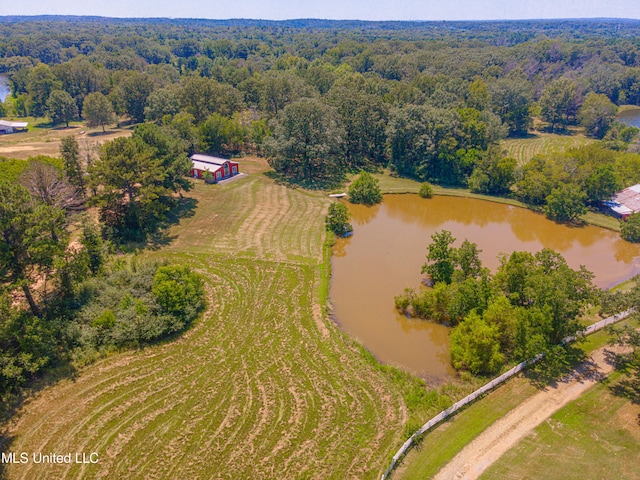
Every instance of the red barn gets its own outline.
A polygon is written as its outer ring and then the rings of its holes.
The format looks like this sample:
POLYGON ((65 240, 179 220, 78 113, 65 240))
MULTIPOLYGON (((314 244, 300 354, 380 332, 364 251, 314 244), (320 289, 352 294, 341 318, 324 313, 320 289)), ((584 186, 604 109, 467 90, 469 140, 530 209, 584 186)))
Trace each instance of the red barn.
POLYGON ((201 154, 195 154, 190 157, 192 161, 192 167, 190 174, 195 178, 205 178, 205 173, 210 171, 213 176, 213 182, 217 182, 239 174, 239 164, 230 160, 201 154))

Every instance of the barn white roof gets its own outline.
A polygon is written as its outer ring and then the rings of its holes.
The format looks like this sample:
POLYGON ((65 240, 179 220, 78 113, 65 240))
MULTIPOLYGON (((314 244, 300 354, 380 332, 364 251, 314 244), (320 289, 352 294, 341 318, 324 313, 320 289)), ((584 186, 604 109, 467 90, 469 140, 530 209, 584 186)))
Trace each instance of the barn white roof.
POLYGON ((0 120, 0 126, 10 127, 19 128, 25 128, 28 126, 28 122, 16 122, 4 120, 0 120))
POLYGON ((193 168, 204 171, 209 171, 214 172, 221 168, 222 168, 222 166, 200 161, 192 160, 193 168))
POLYGON ((195 161, 216 165, 222 165, 231 160, 200 154, 195 154, 190 157, 192 161, 197 162, 195 161))

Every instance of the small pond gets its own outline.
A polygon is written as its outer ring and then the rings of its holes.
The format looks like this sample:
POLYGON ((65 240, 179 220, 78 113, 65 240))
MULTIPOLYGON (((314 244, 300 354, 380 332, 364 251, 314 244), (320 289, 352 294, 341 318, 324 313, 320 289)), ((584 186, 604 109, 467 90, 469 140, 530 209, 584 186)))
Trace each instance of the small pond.
POLYGON ((507 205, 473 199, 441 196, 426 200, 416 195, 386 195, 382 204, 372 207, 347 204, 353 218, 354 236, 344 239, 339 239, 334 248, 330 297, 334 308, 334 318, 341 328, 357 339, 383 363, 399 365, 419 375, 437 380, 453 373, 448 360, 448 328, 427 321, 408 318, 394 310, 394 297, 408 287, 418 288, 422 278, 420 271, 425 260, 426 248, 433 233, 445 229, 452 232, 458 246, 466 238, 480 246, 483 264, 495 271, 500 253, 521 250, 535 252, 545 247, 559 251, 574 269, 583 264, 595 274, 595 283, 604 289, 640 273, 640 247, 622 240, 618 233, 592 226, 572 227, 557 224, 532 211, 507 205))
POLYGON ((628 125, 634 126, 640 128, 640 107, 629 109, 622 112, 617 115, 617 120, 618 120, 628 125))

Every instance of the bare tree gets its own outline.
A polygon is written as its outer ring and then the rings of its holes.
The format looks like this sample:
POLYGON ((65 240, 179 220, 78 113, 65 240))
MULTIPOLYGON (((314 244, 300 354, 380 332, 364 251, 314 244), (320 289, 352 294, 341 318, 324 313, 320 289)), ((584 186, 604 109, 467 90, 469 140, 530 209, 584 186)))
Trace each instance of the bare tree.
POLYGON ((29 192, 33 197, 48 205, 54 206, 63 210, 68 214, 79 211, 85 206, 81 194, 76 186, 72 185, 64 174, 54 167, 34 160, 20 176, 19 181, 29 192))

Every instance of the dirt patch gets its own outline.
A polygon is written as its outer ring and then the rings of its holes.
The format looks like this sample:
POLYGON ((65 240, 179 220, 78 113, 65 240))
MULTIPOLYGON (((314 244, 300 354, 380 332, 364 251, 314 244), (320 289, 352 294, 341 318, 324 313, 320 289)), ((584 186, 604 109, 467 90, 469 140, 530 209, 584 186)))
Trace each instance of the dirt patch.
POLYGON ((84 141, 100 145, 115 138, 131 135, 132 130, 128 128, 107 130, 103 135, 102 130, 89 129, 79 126, 74 126, 67 128, 35 128, 27 132, 0 136, 0 155, 10 158, 25 159, 38 155, 53 156, 59 156, 60 142, 62 138, 72 135, 76 135, 80 143, 84 141))
POLYGON ((32 146, 31 146, 15 145, 17 146, 7 147, 0 147, 0 154, 6 154, 10 156, 14 156, 15 153, 22 152, 30 152, 36 150, 36 147, 32 146))
POLYGON ((582 364, 572 374, 558 382, 554 387, 550 387, 527 400, 492 425, 470 443, 450 462, 438 472, 434 478, 438 480, 453 479, 475 480, 492 464, 530 432, 563 406, 576 399, 591 387, 608 375, 613 369, 610 352, 622 353, 622 349, 608 347, 595 351, 589 360, 582 364))
POLYGON ((625 404, 617 413, 619 426, 626 430, 640 443, 640 405, 632 403, 625 404))

